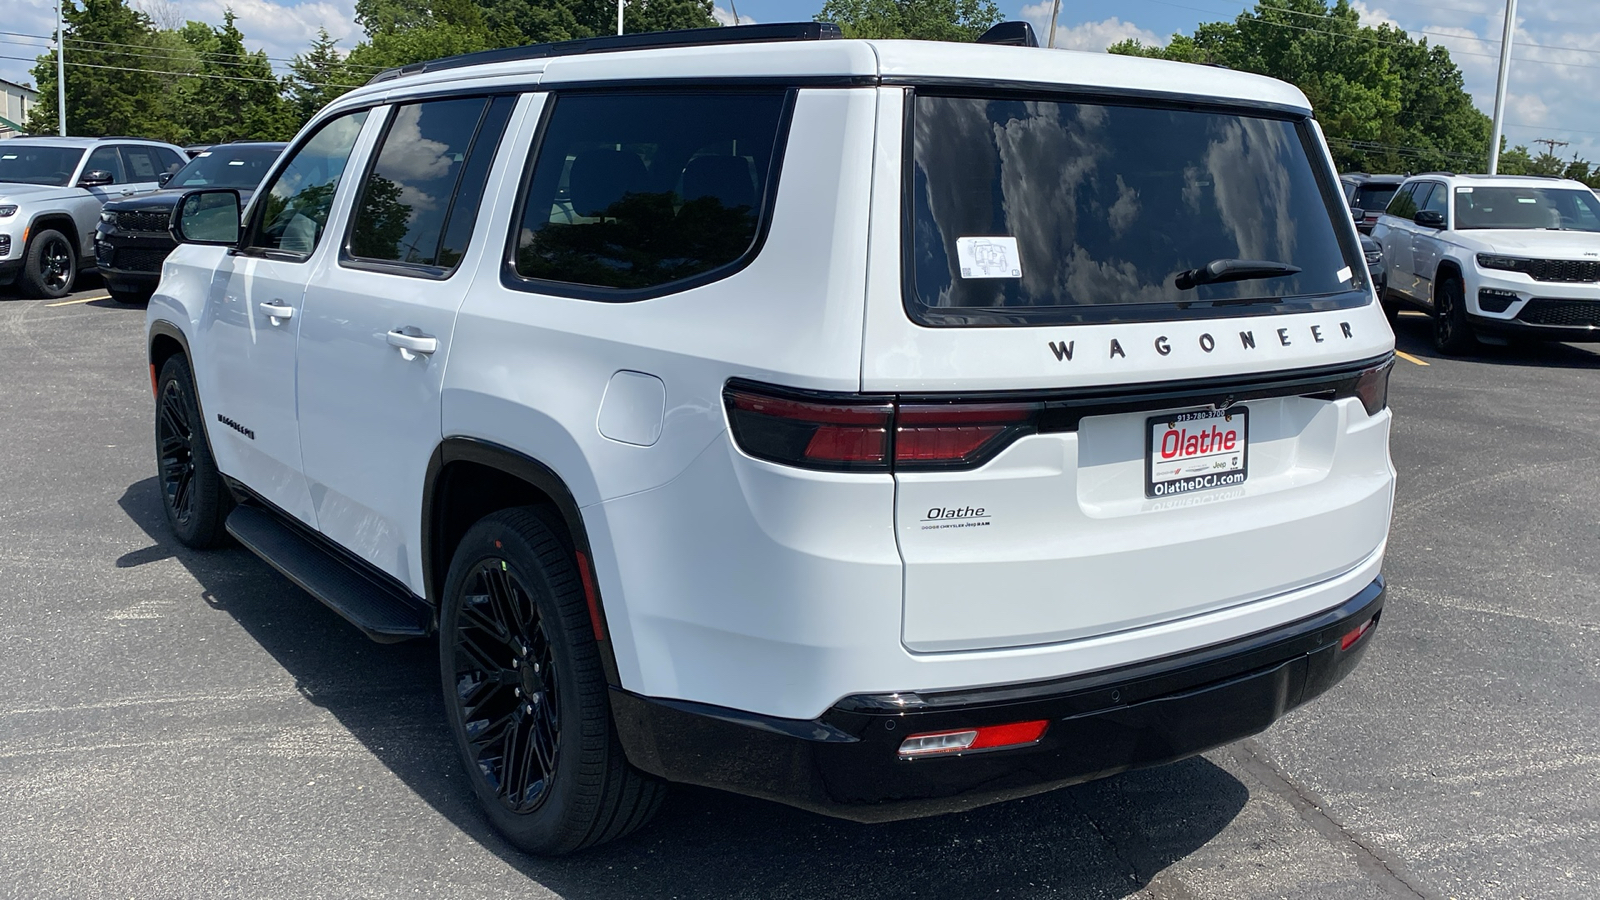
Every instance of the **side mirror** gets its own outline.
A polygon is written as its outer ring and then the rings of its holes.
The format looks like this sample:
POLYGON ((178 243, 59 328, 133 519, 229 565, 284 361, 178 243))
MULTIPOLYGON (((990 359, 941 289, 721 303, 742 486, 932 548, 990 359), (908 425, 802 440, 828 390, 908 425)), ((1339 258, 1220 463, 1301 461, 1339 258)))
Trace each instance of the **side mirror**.
POLYGON ((1418 225, 1433 228, 1444 228, 1446 224, 1446 218, 1444 213, 1432 210, 1423 210, 1416 213, 1414 217, 1414 222, 1418 225))
POLYGON ((1365 216, 1365 212, 1360 206, 1350 205, 1350 213, 1353 221, 1358 224, 1363 223, 1365 216))
POLYGON ((170 234, 177 243, 223 246, 232 246, 238 243, 241 230, 240 225, 242 206, 238 191, 231 189, 205 189, 185 193, 176 206, 169 227, 170 234))
POLYGON ((158 177, 158 185, 164 186, 169 182, 174 173, 170 172, 163 172, 158 177))
POLYGON ((89 170, 82 175, 78 182, 79 187, 97 187, 113 184, 114 176, 111 172, 103 170, 89 170))

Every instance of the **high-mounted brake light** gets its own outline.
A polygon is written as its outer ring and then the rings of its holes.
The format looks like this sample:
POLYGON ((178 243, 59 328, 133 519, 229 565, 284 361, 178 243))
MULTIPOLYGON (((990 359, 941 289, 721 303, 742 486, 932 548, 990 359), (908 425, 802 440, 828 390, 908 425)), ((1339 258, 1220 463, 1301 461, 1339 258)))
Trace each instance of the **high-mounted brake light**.
POLYGON ((900 758, 915 758, 980 750, 994 750, 1034 744, 1041 740, 1048 726, 1047 719, 992 726, 984 726, 972 729, 925 733, 908 736, 897 751, 900 758))

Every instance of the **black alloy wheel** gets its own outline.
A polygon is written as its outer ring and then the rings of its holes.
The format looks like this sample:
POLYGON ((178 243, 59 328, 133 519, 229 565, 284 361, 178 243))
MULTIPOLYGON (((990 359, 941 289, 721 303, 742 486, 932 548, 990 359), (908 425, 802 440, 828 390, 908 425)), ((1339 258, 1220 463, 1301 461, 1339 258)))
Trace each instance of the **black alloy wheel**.
POLYGON ((1477 346, 1477 341, 1466 318, 1463 284, 1457 277, 1447 276, 1438 282, 1435 292, 1434 325, 1434 341, 1437 349, 1445 354, 1458 355, 1470 352, 1477 346))
POLYGON ((439 624, 440 673, 447 713, 466 774, 485 814, 512 843, 532 853, 556 856, 619 838, 648 822, 660 805, 665 784, 628 764, 611 720, 609 691, 575 553, 556 522, 532 507, 496 511, 473 525, 461 539, 447 575, 439 624))
POLYGON ((181 355, 170 358, 163 366, 157 384, 155 427, 159 485, 168 522, 180 542, 194 549, 206 549, 220 545, 227 538, 223 524, 232 506, 232 499, 216 467, 195 401, 192 376, 186 359, 181 355))
POLYGON ((478 561, 467 578, 452 639, 455 645, 455 699, 459 709, 472 763, 506 809, 517 814, 532 812, 547 798, 559 759, 561 733, 557 673, 541 615, 527 588, 504 560, 491 558, 478 561))
POLYGON ((61 232, 47 229, 37 234, 27 247, 21 281, 24 293, 30 297, 42 299, 57 299, 70 293, 76 273, 76 256, 72 244, 61 232))

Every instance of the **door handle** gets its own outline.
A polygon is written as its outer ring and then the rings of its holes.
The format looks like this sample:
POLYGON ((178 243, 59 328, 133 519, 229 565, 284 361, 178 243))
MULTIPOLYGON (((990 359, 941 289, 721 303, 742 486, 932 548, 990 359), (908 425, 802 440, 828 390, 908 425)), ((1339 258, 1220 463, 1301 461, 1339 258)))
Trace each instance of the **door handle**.
POLYGON ((419 355, 430 355, 438 350, 438 341, 435 337, 423 334, 417 329, 409 326, 404 329, 391 330, 386 336, 387 343, 399 349, 402 358, 409 361, 419 355))
POLYGON ((294 312, 293 308, 278 301, 264 302, 259 304, 260 310, 268 316, 271 324, 278 325, 292 317, 294 312))

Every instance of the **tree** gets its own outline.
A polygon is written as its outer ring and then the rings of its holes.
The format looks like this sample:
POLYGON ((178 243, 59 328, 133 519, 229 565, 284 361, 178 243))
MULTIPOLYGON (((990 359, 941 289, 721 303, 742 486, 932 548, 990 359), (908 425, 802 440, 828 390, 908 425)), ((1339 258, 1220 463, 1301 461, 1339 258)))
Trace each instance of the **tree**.
POLYGON ((971 42, 1002 19, 993 0, 827 0, 816 18, 821 21, 838 23, 846 38, 883 39, 897 38, 971 42))
MULTIPOLYGON (((120 0, 85 0, 81 7, 68 0, 63 11, 65 21, 67 126, 69 135, 151 134, 152 112, 163 108, 163 85, 158 79, 137 76, 142 70, 162 68, 151 63, 164 60, 153 40, 155 32, 149 17, 120 0)), ((55 98, 57 89, 55 54, 41 55, 32 72, 42 98, 55 98)), ((56 133, 58 126, 57 104, 53 102, 39 102, 32 107, 27 125, 32 133, 56 133)))
POLYGON ((712 15, 712 0, 637 0, 626 4, 624 14, 625 31, 631 33, 713 27, 718 25, 712 15))
POLYGON ((283 89, 263 51, 247 52, 232 9, 225 9, 223 27, 214 29, 197 22, 187 23, 182 34, 198 56, 198 65, 192 77, 185 79, 172 110, 172 119, 181 138, 184 142, 213 143, 244 139, 281 140, 290 136, 297 124, 281 96, 283 89))
POLYGON ((1112 46, 1109 52, 1212 64, 1267 75, 1293 83, 1308 95, 1341 169, 1391 172, 1480 169, 1486 165, 1489 119, 1472 105, 1460 72, 1445 48, 1430 45, 1390 26, 1364 27, 1348 0, 1272 0, 1227 22, 1202 23, 1192 36, 1175 35, 1166 48, 1150 47, 1131 39, 1112 46))
POLYGON ((324 28, 319 28, 318 36, 307 51, 295 56, 290 66, 290 74, 285 81, 286 104, 296 124, 302 124, 328 103, 366 79, 352 74, 336 47, 336 42, 324 28))
POLYGON ((499 47, 486 23, 481 9, 474 0, 434 0, 418 3, 407 3, 402 0, 358 0, 357 18, 368 31, 369 39, 355 47, 346 63, 354 71, 370 71, 499 47))

